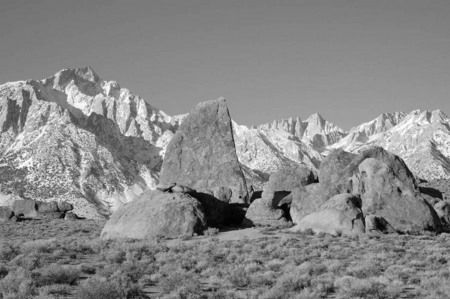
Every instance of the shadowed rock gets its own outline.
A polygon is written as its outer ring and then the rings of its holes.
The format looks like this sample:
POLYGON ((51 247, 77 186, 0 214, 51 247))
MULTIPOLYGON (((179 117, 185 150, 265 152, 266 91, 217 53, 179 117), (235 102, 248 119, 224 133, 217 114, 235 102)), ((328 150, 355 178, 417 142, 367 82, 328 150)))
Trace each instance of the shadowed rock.
POLYGON ((396 231, 393 226, 382 217, 374 215, 368 215, 365 217, 365 221, 366 233, 395 233, 396 231))
POLYGON ((447 200, 443 200, 438 202, 434 205, 434 208, 436 212, 440 219, 443 223, 450 224, 450 201, 447 200))
POLYGON ((230 115, 224 99, 199 103, 182 123, 167 148, 161 171, 160 180, 161 185, 167 185, 173 182, 195 189, 208 189, 216 193, 219 188, 226 186, 232 190, 231 203, 248 203, 248 197, 246 183, 236 153, 230 115))

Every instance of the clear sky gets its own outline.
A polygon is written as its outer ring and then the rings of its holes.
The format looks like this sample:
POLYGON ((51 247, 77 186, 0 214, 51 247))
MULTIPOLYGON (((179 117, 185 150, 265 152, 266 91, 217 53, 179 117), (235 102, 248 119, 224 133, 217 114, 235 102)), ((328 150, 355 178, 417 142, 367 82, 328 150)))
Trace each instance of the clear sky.
POLYGON ((292 116, 304 118, 315 112, 345 129, 371 119, 384 112, 420 109, 441 109, 450 115, 450 0, 313 0, 309 1, 259 0, 149 0, 145 1, 45 0, 0 0, 0 83, 33 78, 40 79, 50 76, 61 69, 90 65, 104 79, 118 81, 122 87, 127 87, 170 115, 188 112, 198 102, 224 96, 227 100, 233 119, 242 124, 258 124, 292 116))

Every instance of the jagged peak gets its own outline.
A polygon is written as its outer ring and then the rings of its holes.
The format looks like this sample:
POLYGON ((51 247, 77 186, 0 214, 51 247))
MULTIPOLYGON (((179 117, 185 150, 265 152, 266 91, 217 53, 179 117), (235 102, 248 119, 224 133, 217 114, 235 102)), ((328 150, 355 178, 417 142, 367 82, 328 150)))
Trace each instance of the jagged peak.
POLYGON ((100 80, 100 78, 91 66, 85 66, 75 69, 75 74, 79 76, 88 81, 95 82, 101 81, 100 80))
POLYGON ((449 119, 447 115, 441 110, 440 109, 432 110, 424 110, 416 109, 409 113, 406 117, 408 119, 416 121, 425 121, 431 123, 437 122, 440 121, 448 121, 449 119))
POLYGON ((306 123, 311 124, 316 124, 320 126, 320 127, 324 127, 327 122, 319 113, 313 113, 315 114, 311 114, 305 121, 306 123))
POLYGON ((84 66, 77 68, 65 68, 59 71, 52 76, 43 80, 44 83, 51 81, 57 82, 58 84, 63 85, 64 83, 74 79, 80 79, 84 81, 88 81, 94 83, 100 83, 101 79, 91 66, 84 66))

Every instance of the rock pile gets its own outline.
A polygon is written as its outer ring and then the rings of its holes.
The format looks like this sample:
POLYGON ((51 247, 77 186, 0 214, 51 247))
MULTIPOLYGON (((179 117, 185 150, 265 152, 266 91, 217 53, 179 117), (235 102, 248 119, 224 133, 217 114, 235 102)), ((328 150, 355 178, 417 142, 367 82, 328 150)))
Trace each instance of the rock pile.
MULTIPOLYGON (((10 208, 14 216, 21 218, 30 219, 64 219, 67 213, 73 210, 73 206, 69 203, 65 202, 61 202, 51 201, 47 202, 37 201, 29 199, 16 199, 12 204, 10 208)), ((1 207, 5 210, 9 208, 6 207, 1 207)))
MULTIPOLYGON (((298 230, 312 226, 311 217, 316 221, 320 217, 316 211, 323 211, 323 206, 328 204, 336 195, 348 193, 357 194, 361 197, 361 211, 367 218, 366 230, 389 232, 396 230, 406 231, 439 230, 442 225, 436 212, 423 198, 418 188, 414 177, 405 164, 399 157, 386 151, 380 147, 373 147, 358 155, 354 155, 341 150, 334 151, 324 160, 319 169, 319 183, 297 188, 293 192, 293 199, 291 207, 291 217, 298 230), (304 225, 307 219, 308 225, 304 225)), ((322 230, 321 226, 317 226, 318 231, 322 230)))

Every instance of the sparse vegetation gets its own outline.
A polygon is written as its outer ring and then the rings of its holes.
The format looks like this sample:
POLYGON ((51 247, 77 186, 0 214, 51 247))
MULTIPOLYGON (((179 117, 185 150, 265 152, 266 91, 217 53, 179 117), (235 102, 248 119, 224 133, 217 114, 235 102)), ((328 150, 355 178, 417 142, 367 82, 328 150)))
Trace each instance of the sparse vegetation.
POLYGON ((449 292, 450 274, 448 266, 450 242, 450 234, 432 235, 379 235, 359 237, 332 237, 327 235, 301 234, 290 234, 277 231, 272 234, 261 234, 261 238, 236 241, 222 241, 218 231, 211 229, 212 233, 188 239, 141 241, 134 240, 100 241, 99 236, 103 223, 89 220, 76 222, 53 220, 0 224, 0 298, 224 298, 397 298, 401 296, 409 298, 446 298, 449 292))

